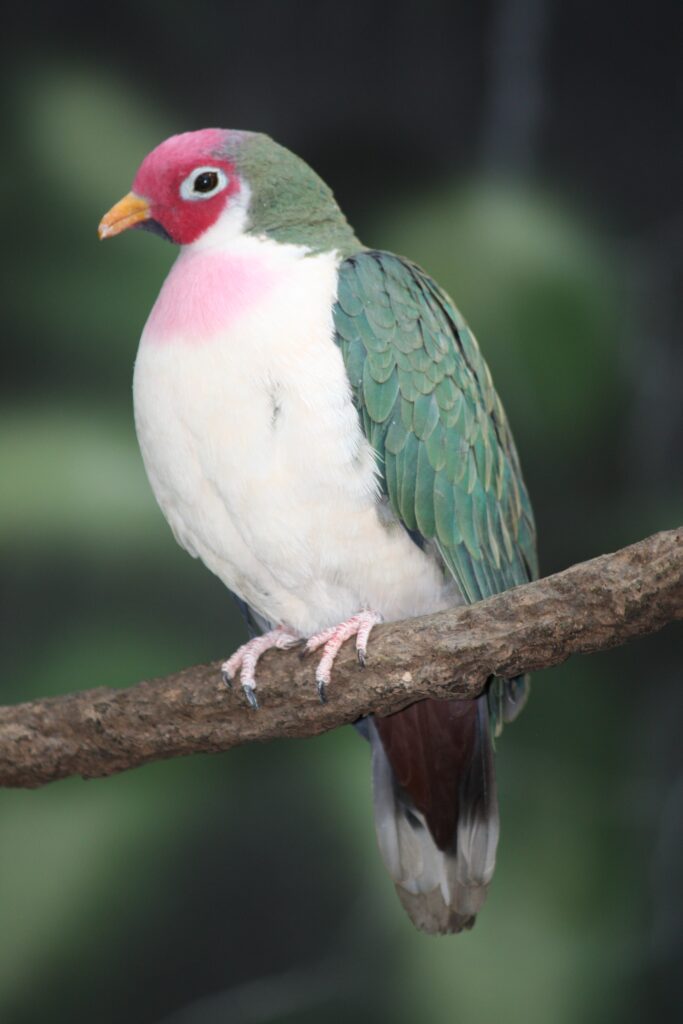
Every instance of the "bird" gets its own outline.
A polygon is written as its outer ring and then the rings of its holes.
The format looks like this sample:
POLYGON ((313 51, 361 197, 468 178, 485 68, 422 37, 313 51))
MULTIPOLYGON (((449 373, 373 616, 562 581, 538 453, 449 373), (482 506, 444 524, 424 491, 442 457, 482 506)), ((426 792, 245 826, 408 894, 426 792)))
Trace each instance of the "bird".
MULTIPOLYGON (((361 244, 326 183, 303 159, 260 132, 211 128, 181 133, 164 140, 143 159, 128 193, 100 220, 99 237, 110 238, 128 229, 150 230, 181 248, 144 325, 135 362, 133 387, 136 433, 152 491, 179 544, 208 567, 235 597, 246 616, 251 636, 221 667, 228 685, 239 677, 248 704, 258 710, 258 660, 265 650, 300 645, 319 654, 314 680, 322 701, 333 683, 334 660, 343 643, 352 639, 363 665, 373 626, 475 602, 533 579, 538 573, 533 513, 508 421, 475 337, 449 295, 417 263, 361 244)), ((521 711, 528 693, 528 678, 490 679, 485 692, 475 699, 422 699, 386 717, 369 716, 357 724, 370 743, 375 823, 379 849, 405 911, 418 929, 434 935, 471 929, 493 876, 500 830, 493 747, 496 735, 521 711)))

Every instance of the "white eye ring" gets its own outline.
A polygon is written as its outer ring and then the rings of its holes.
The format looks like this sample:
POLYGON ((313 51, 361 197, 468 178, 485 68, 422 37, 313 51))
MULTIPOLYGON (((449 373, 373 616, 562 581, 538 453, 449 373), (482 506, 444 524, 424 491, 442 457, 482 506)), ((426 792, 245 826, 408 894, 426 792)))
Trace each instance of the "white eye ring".
POLYGON ((186 200, 195 201, 207 199, 211 198, 224 189, 227 185, 229 180, 227 174, 220 168, 212 166, 202 166, 194 169, 181 184, 179 192, 182 199, 186 200), (215 186, 206 191, 197 191, 194 184, 201 175, 213 175, 217 178, 215 186))

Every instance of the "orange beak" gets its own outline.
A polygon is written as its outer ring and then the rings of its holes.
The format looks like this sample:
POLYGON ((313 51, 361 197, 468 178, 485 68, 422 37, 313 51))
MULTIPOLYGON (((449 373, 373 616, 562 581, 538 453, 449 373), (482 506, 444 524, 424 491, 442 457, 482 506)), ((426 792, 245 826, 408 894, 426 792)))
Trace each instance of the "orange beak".
POLYGON ((131 191, 109 210, 102 219, 98 228, 98 235, 101 240, 112 237, 150 218, 151 214, 148 202, 131 191))

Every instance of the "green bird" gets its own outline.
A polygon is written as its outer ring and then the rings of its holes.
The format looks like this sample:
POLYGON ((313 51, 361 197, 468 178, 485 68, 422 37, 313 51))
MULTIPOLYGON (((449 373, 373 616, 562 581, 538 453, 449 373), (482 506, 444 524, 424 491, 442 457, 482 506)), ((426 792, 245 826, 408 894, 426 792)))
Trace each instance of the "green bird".
MULTIPOLYGON (((264 650, 300 643, 322 652, 315 676, 321 700, 330 684, 335 655, 352 636, 362 664, 373 625, 474 602, 532 579, 537 572, 533 515, 507 419, 473 335, 449 296, 419 267, 403 257, 368 249, 357 239, 326 184, 301 159, 260 133, 209 129, 171 137, 145 157, 129 193, 100 222, 101 238, 135 227, 150 229, 182 247, 144 327, 135 366, 134 397, 137 434, 152 489, 179 543, 216 573, 244 609, 253 636, 222 666, 226 682, 239 676, 247 699, 256 709, 257 663, 264 650)), ((471 928, 493 874, 499 830, 492 736, 516 716, 527 696, 527 680, 494 680, 478 700, 424 700, 383 719, 368 718, 359 726, 371 743, 375 816, 379 848, 402 903, 416 926, 433 934, 471 928)))

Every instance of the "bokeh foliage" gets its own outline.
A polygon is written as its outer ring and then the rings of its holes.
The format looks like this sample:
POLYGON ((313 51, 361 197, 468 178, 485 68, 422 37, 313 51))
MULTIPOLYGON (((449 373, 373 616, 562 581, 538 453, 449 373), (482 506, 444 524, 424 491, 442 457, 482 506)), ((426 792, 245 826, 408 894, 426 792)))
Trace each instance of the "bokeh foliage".
MULTIPOLYGON (((673 689, 673 643, 666 635, 629 650, 573 662, 536 678, 529 708, 498 745, 502 834, 497 873, 487 906, 472 934, 435 941, 414 932, 403 915, 374 848, 367 748, 350 729, 306 742, 277 743, 148 767, 111 780, 61 783, 37 792, 0 793, 0 1017, 4 1022, 307 1021, 366 1020, 532 1024, 638 1020, 650 988, 677 949, 661 893, 661 864, 669 865, 665 778, 673 733, 662 728, 652 701, 673 689)), ((241 623, 220 584, 176 547, 146 485, 131 420, 130 377, 137 336, 174 252, 156 239, 136 233, 100 248, 94 232, 101 213, 124 192, 143 153, 174 128, 173 119, 122 78, 71 65, 47 64, 19 71, 12 83, 10 129, 15 175, 3 166, 5 232, 14 243, 4 306, 6 378, 0 412, 0 549, 4 595, 2 699, 7 702, 97 685, 122 685, 228 653, 241 638, 241 623)), ((477 176, 378 198, 356 227, 367 243, 411 255, 451 292, 478 336, 513 425, 538 517, 542 567, 547 572, 674 524, 679 495, 665 483, 643 495, 625 470, 639 373, 622 355, 642 313, 628 288, 628 267, 584 211, 546 188, 477 176)))

